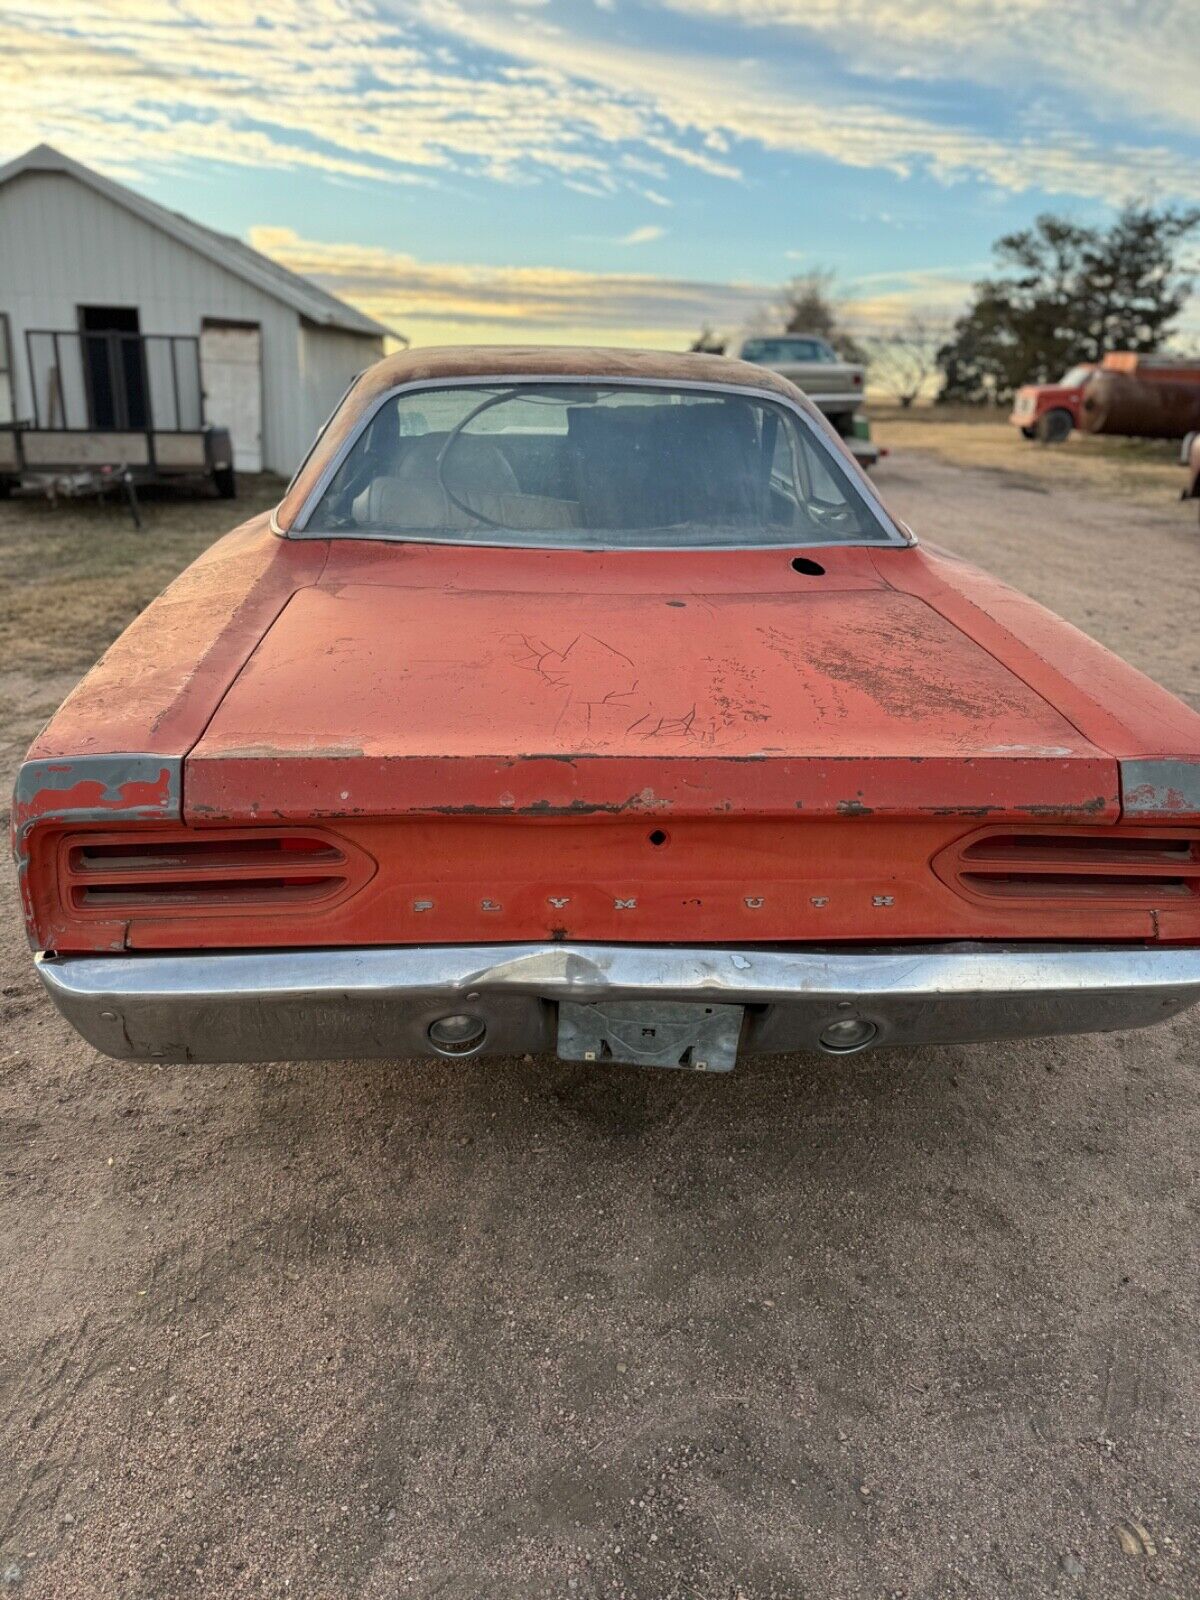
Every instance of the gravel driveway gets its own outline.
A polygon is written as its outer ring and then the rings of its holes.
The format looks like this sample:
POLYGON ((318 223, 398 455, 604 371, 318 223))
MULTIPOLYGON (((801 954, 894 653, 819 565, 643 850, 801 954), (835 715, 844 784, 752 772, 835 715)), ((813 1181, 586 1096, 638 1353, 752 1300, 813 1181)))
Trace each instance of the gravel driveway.
MULTIPOLYGON (((1200 1592, 1197 1021, 1186 1017, 1147 1033, 1047 1042, 747 1061, 728 1079, 570 1066, 539 1058, 470 1066, 428 1061, 192 1069, 111 1065, 74 1038, 35 988, 6 874, 0 919, 0 1594, 73 1600, 627 1596, 642 1600, 1194 1596, 1200 1592)), ((1012 473, 967 472, 911 451, 880 467, 881 490, 917 528, 1033 593, 1200 706, 1200 545, 1191 508, 1085 498, 1012 473)), ((25 730, 41 687, 8 681, 8 722, 25 730)))

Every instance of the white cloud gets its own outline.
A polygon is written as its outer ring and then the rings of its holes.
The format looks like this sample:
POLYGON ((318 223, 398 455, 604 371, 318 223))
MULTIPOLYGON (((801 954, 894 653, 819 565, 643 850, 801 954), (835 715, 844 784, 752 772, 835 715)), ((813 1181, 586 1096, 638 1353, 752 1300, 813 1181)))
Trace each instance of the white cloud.
POLYGON ((576 12, 484 0, 168 0, 9 0, 0 16, 0 151, 12 154, 43 137, 119 176, 213 161, 257 168, 311 169, 338 181, 430 182, 460 170, 506 181, 546 173, 596 196, 626 193, 669 204, 671 172, 686 166, 716 179, 737 180, 750 146, 904 175, 923 170, 948 183, 972 175, 1009 192, 1031 187, 1108 200, 1157 192, 1200 198, 1200 171, 1164 144, 1102 147, 1050 112, 995 135, 899 109, 894 76, 959 75, 998 85, 1057 73, 1059 80, 1179 123, 1200 121, 1200 44, 1189 0, 1012 0, 659 0, 685 12, 717 14, 742 28, 754 57, 722 58, 632 44, 595 13, 585 35, 576 12), (845 56, 854 86, 780 62, 757 23, 814 33, 845 56))
POLYGON ((654 124, 645 112, 602 90, 581 95, 564 77, 512 64, 490 76, 463 65, 455 52, 415 38, 411 21, 387 16, 360 0, 259 0, 253 5, 176 0, 14 0, 0 12, 0 150, 13 154, 42 137, 119 175, 173 163, 223 161, 246 166, 306 168, 352 178, 404 181, 462 169, 509 180, 529 171, 551 171, 615 189, 606 147, 640 139, 654 124))
POLYGON ((614 242, 624 245, 638 245, 656 241, 664 237, 666 231, 663 227, 655 225, 643 225, 634 228, 614 242))
POLYGON ((851 70, 892 81, 898 76, 928 80, 954 78, 1011 91, 1032 82, 1066 88, 1103 117, 1118 107, 1155 123, 1200 131, 1200 34, 1195 0, 663 0, 675 12, 732 20, 749 28, 781 27, 816 36, 844 58, 851 70))
POLYGON ((898 327, 915 314, 933 323, 947 326, 965 307, 969 300, 972 284, 989 269, 989 263, 979 263, 972 267, 932 267, 861 275, 850 281, 840 307, 844 319, 849 326, 866 334, 898 327))
MULTIPOLYGON (((579 36, 541 18, 516 30, 503 0, 407 0, 426 18, 474 45, 512 57, 524 66, 606 87, 653 111, 676 131, 669 137, 645 136, 647 146, 720 176, 739 176, 735 145, 742 140, 772 151, 822 156, 851 167, 884 169, 902 177, 924 169, 946 183, 974 175, 1012 193, 1032 187, 1115 202, 1156 190, 1200 199, 1200 174, 1167 145, 1097 144, 1068 125, 1020 127, 1001 137, 894 109, 895 93, 874 98, 865 84, 854 94, 812 75, 803 83, 753 57, 720 59, 579 36)), ((870 33, 877 42, 869 49, 883 53, 888 38, 885 19, 908 0, 882 0, 878 15, 870 0, 848 0, 849 12, 840 11, 838 0, 814 0, 817 23, 856 48, 861 34, 870 33), (861 25, 848 27, 851 13, 861 25)), ((915 12, 923 17, 931 55, 954 25, 958 6, 915 0, 915 12)), ((679 6, 732 12, 744 22, 761 19, 754 0, 677 0, 679 6)), ((806 16, 807 0, 770 0, 777 18, 806 16)), ((1010 0, 1015 9, 1040 10, 1045 0, 1010 0)), ((966 0, 967 10, 983 12, 993 0, 966 0)))
POLYGON ((594 273, 547 266, 498 267, 427 261, 380 247, 305 239, 289 228, 261 227, 251 230, 250 242, 258 249, 318 282, 419 343, 468 338, 518 339, 530 335, 565 342, 605 342, 682 348, 705 322, 731 327, 741 324, 773 291, 765 284, 684 279, 641 273, 594 273))
MULTIPOLYGON (((504 342, 532 335, 542 341, 684 347, 704 324, 729 333, 759 316, 778 297, 777 287, 764 283, 679 278, 642 273, 596 273, 545 266, 499 267, 427 261, 381 247, 306 239, 290 228, 260 226, 251 231, 250 242, 258 249, 317 281, 418 343, 494 340, 504 342)), ((972 268, 931 268, 867 275, 849 282, 839 309, 848 324, 864 332, 897 325, 915 309, 930 317, 950 317, 966 302, 972 268)))

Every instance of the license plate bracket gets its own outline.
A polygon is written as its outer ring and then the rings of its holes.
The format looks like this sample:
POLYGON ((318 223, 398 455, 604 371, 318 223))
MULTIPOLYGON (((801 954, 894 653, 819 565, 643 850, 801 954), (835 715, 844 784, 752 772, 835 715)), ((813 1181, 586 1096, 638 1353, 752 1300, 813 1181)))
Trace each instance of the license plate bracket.
POLYGON ((559 1056, 565 1060, 602 1061, 697 1071, 720 1072, 731 1070, 736 1063, 744 1006, 670 1001, 613 1001, 581 1003, 563 1001, 559 1006, 557 1047, 559 1056))

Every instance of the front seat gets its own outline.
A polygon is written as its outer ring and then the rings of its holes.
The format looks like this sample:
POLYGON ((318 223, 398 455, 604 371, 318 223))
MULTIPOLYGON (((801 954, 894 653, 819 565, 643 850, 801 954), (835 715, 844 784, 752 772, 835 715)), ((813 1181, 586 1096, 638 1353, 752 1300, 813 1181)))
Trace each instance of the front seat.
MULTIPOLYGON (((448 436, 437 432, 408 441, 393 475, 377 478, 354 500, 354 517, 359 526, 407 531, 467 530, 479 524, 446 493, 438 479, 437 458, 448 436)), ((443 463, 443 482, 463 504, 493 522, 503 522, 503 498, 520 492, 515 472, 495 441, 463 432, 452 443, 443 463)))

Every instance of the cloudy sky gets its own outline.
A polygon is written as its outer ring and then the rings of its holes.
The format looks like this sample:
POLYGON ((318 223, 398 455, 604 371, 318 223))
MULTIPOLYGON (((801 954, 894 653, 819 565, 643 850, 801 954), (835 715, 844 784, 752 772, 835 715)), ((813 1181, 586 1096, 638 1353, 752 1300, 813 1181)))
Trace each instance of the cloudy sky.
POLYGON ((1197 0, 35 0, 0 0, 0 160, 42 139, 212 226, 237 233, 403 330, 415 341, 524 338, 680 344, 704 322, 735 327, 788 276, 818 265, 837 271, 855 319, 885 323, 912 307, 943 313, 957 306, 996 236, 1051 206, 1091 222, 1128 197, 1200 201, 1200 33, 1197 0))

